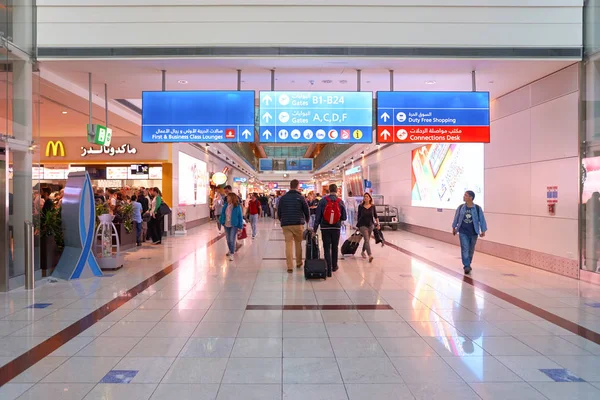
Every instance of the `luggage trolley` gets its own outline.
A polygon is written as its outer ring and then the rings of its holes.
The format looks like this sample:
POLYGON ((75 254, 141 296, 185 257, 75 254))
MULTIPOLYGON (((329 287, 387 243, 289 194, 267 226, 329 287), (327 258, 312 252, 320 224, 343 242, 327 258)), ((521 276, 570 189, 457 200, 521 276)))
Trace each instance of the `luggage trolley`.
POLYGON ((384 205, 377 206, 377 210, 381 227, 382 229, 387 226, 387 227, 391 227, 392 230, 396 231, 399 227, 399 213, 398 208, 393 206, 384 204, 384 205))

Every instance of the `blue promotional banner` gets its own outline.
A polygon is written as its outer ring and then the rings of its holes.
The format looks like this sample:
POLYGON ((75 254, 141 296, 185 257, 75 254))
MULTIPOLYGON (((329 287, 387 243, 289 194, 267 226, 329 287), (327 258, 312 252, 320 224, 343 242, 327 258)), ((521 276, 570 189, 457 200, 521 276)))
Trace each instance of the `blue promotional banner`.
POLYGON ((199 142, 205 143, 224 142, 254 142, 255 91, 167 91, 163 92, 142 92, 142 143, 199 142))
POLYGON ((259 162, 259 170, 262 171, 272 171, 273 169, 273 160, 271 159, 260 159, 259 162))
POLYGON ((312 171, 313 169, 313 159, 289 159, 287 160, 286 161, 286 170, 289 171, 312 171))
POLYGON ((260 143, 371 143, 373 134, 373 116, 372 105, 373 101, 371 92, 260 92, 260 110, 259 123, 260 143))
POLYGON ((451 143, 470 142, 477 142, 490 143, 490 127, 489 92, 377 92, 377 143, 441 142, 451 143))

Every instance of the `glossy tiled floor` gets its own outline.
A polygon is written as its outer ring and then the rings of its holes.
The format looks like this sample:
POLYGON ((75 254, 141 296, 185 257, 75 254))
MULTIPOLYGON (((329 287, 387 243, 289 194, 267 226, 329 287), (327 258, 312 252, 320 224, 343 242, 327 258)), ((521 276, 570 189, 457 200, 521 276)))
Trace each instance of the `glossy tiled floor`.
MULTIPOLYGON (((374 247, 375 261, 372 265, 359 257, 342 260, 333 280, 307 282, 300 271, 290 274, 285 271, 283 235, 272 220, 261 222, 257 241, 248 240, 233 262, 226 261, 224 239, 207 248, 206 243, 217 236, 216 227, 207 225, 191 232, 186 237, 169 239, 160 247, 148 246, 128 254, 126 267, 111 277, 39 285, 32 295, 21 290, 0 296, 0 365, 6 364, 179 259, 178 268, 0 388, 0 399, 109 399, 113 400, 174 399, 330 399, 600 399, 600 346, 428 264, 390 247, 374 247), (391 310, 286 310, 284 305, 332 306, 341 305, 389 305, 391 310)), ((477 254, 473 279, 592 330, 600 333, 600 288, 495 258, 477 254)), ((406 233, 386 231, 386 238, 394 244, 452 270, 461 271, 457 248, 406 233)))

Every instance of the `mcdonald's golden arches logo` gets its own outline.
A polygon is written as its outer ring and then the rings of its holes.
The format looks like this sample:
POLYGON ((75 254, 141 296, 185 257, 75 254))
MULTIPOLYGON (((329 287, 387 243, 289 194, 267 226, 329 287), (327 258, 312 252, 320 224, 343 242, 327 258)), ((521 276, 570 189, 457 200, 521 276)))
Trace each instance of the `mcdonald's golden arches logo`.
POLYGON ((50 140, 47 144, 45 152, 45 157, 50 157, 50 154, 52 154, 52 157, 65 157, 65 149, 63 144, 62 141, 58 140, 59 141, 54 141, 50 140))

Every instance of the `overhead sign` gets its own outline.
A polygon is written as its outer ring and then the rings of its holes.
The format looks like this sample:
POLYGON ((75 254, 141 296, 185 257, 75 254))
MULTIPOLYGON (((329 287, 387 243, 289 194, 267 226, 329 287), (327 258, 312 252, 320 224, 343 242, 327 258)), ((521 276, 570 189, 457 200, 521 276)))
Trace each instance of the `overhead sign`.
POLYGON ((289 159, 287 160, 286 161, 286 170, 289 171, 312 171, 313 169, 313 159, 289 159))
POLYGON ((260 142, 267 143, 371 143, 373 131, 372 92, 260 92, 260 142))
POLYGON ((254 121, 255 91, 186 91, 166 92, 142 92, 142 143, 198 142, 209 143, 218 142, 254 142, 254 121))
POLYGON ((259 162, 259 170, 262 171, 272 171, 273 169, 273 160, 271 159, 260 159, 259 162))
POLYGON ((448 143, 471 142, 490 143, 490 125, 489 92, 377 92, 377 143, 444 142, 448 143))
POLYGON ((110 146, 111 141, 112 137, 112 129, 98 124, 93 124, 90 129, 90 125, 88 123, 87 127, 88 133, 88 142, 99 145, 104 146, 110 146))
POLYGON ((124 144, 118 147, 110 146, 100 146, 99 148, 95 148, 91 146, 87 148, 82 146, 80 157, 86 157, 89 155, 105 154, 113 158, 115 155, 130 154, 136 154, 138 149, 129 145, 131 144, 124 144))
POLYGON ((233 180, 234 183, 238 183, 243 184, 247 183, 248 179, 245 177, 234 177, 233 180))

